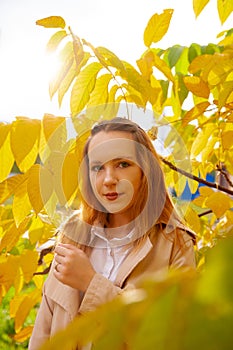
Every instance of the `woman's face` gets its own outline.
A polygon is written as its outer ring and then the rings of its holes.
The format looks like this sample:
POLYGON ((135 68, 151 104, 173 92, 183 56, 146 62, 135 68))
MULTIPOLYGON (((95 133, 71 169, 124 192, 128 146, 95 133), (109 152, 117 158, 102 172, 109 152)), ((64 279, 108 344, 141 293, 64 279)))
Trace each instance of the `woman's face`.
POLYGON ((142 177, 142 171, 137 163, 135 142, 130 132, 114 131, 101 131, 93 137, 90 142, 88 150, 89 166, 89 173, 92 189, 97 199, 107 211, 112 214, 123 214, 130 219, 130 211, 140 188, 142 177))

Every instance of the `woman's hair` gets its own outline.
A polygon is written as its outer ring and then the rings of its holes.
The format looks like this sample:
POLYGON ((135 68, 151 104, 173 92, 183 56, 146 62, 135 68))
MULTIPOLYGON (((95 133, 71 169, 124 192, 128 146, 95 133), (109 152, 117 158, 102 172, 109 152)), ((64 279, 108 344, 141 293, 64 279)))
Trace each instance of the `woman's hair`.
POLYGON ((135 146, 137 162, 141 169, 143 174, 140 190, 136 195, 135 203, 132 207, 132 211, 135 222, 135 226, 138 230, 137 236, 140 237, 150 230, 155 225, 159 223, 174 226, 174 224, 179 218, 176 212, 172 201, 166 187, 163 172, 161 165, 160 160, 150 139, 146 132, 139 126, 135 123, 125 118, 118 117, 111 120, 103 121, 97 124, 92 128, 90 136, 84 148, 83 156, 82 179, 82 220, 88 224, 93 225, 96 221, 103 226, 107 224, 108 220, 108 214, 97 200, 93 192, 89 175, 89 159, 88 154, 90 142, 95 135, 102 131, 106 132, 119 131, 132 134, 133 141, 135 146))

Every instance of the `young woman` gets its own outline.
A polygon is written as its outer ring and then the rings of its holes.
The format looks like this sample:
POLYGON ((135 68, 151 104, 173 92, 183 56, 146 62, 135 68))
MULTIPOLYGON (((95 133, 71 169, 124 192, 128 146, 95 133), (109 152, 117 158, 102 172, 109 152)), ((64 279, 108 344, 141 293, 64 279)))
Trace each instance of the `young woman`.
POLYGON ((103 121, 92 128, 91 135, 86 144, 80 169, 80 179, 82 199, 82 206, 80 211, 71 216, 61 230, 61 238, 55 249, 55 255, 51 270, 44 286, 42 300, 29 346, 29 350, 38 349, 40 345, 58 331, 66 327, 76 316, 92 310, 104 303, 112 299, 127 288, 134 288, 141 279, 153 273, 171 268, 180 268, 184 267, 195 268, 195 257, 193 245, 195 240, 194 235, 184 226, 176 212, 174 206, 166 188, 163 173, 158 156, 146 132, 135 123, 123 118, 115 118, 109 121, 103 121))

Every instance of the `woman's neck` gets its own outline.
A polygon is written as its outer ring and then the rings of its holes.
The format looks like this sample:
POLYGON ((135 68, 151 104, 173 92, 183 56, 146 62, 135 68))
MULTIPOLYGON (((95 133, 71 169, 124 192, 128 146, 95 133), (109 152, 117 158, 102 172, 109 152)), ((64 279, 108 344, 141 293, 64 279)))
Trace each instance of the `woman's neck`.
POLYGON ((118 238, 121 237, 125 236, 133 229, 134 225, 134 220, 130 220, 124 216, 119 214, 117 216, 116 214, 112 215, 110 214, 108 218, 108 223, 106 228, 106 232, 109 237, 109 238, 118 237, 118 238))

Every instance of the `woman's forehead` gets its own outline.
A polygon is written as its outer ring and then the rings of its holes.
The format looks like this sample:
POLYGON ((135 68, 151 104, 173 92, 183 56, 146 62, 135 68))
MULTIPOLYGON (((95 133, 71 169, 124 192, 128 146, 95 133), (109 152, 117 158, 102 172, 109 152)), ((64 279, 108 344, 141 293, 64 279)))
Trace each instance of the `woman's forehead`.
POLYGON ((136 143, 133 139, 132 134, 127 132, 113 131, 106 132, 102 131, 93 137, 89 144, 88 151, 88 157, 90 162, 106 162, 115 159, 119 158, 123 158, 136 159, 136 143))

